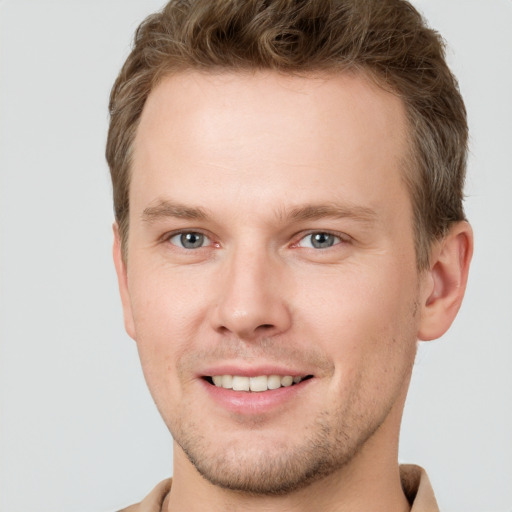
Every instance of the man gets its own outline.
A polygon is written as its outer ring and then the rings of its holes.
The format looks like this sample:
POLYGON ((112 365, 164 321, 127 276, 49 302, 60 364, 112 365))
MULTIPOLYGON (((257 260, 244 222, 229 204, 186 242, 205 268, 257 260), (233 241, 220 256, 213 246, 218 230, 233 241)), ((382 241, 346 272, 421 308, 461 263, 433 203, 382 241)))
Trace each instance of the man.
POLYGON ((446 65, 441 41, 407 2, 401 0, 259 1, 174 0, 138 28, 134 47, 113 87, 107 157, 112 174, 116 215, 114 253, 127 332, 136 340, 146 381, 174 441, 174 475, 128 511, 264 510, 275 511, 429 511, 438 509, 427 476, 417 466, 397 466, 399 428, 418 341, 441 337, 454 319, 463 298, 472 251, 472 233, 462 210, 467 134, 465 111, 455 80, 446 65))

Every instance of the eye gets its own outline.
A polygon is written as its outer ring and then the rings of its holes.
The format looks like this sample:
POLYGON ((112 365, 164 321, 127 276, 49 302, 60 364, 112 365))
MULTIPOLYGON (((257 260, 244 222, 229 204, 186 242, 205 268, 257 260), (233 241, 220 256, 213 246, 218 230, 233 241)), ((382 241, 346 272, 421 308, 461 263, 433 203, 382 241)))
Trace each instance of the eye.
POLYGON ((203 234, 198 232, 184 232, 174 235, 169 238, 169 242, 179 247, 186 249, 196 249, 207 246, 211 244, 211 242, 209 238, 203 234))
POLYGON ((326 249, 331 247, 343 241, 339 236, 326 232, 315 232, 309 234, 301 239, 297 245, 297 246, 301 247, 319 249, 326 249))

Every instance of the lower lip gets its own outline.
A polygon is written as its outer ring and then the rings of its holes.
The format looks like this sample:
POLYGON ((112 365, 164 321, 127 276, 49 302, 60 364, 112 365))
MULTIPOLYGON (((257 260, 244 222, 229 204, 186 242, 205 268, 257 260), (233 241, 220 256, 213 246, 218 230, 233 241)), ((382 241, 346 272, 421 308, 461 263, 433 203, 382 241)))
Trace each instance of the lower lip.
POLYGON ((213 385, 204 380, 201 380, 202 385, 211 398, 218 404, 229 411, 239 414, 248 415, 262 414, 284 406, 303 392, 306 387, 310 386, 314 379, 310 378, 297 384, 290 386, 262 392, 253 392, 235 391, 213 385))

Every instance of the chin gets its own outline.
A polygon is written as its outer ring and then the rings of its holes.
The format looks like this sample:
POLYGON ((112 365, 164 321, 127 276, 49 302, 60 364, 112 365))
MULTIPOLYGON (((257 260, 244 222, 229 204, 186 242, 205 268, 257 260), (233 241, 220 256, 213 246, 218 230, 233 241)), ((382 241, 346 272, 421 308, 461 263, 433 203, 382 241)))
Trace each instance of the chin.
MULTIPOLYGON (((205 439, 197 435, 183 435, 183 430, 178 428, 174 436, 176 442, 200 475, 215 486, 245 494, 265 496, 287 495, 306 487, 338 471, 351 461, 360 448, 379 426, 354 439, 342 431, 333 432, 327 424, 323 424, 317 420, 314 431, 314 436, 302 436, 300 440, 280 439, 266 439, 262 433, 249 433, 249 436, 259 436, 250 442, 246 439, 224 439, 219 442, 205 439)), ((187 431, 198 433, 194 428, 187 431)))
POLYGON ((222 455, 213 457, 203 456, 199 458, 193 453, 185 452, 190 461, 201 475, 211 483, 222 488, 247 494, 258 495, 284 495, 294 492, 335 471, 339 467, 333 467, 333 461, 328 460, 328 454, 321 453, 321 449, 316 450, 314 455, 304 450, 297 449, 293 452, 282 450, 280 454, 273 450, 266 450, 256 453, 252 450, 241 453, 237 450, 230 450, 222 455))

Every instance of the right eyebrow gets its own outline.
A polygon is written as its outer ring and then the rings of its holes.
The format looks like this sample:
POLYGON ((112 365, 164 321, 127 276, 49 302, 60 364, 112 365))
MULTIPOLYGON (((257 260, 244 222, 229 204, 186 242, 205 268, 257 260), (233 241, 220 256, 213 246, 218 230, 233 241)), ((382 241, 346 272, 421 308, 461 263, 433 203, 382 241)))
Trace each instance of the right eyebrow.
POLYGON ((281 212, 281 217, 289 217, 296 221, 318 220, 326 217, 337 218, 350 218, 363 223, 370 224, 374 223, 377 218, 376 212, 370 208, 364 206, 348 204, 342 205, 331 203, 326 204, 308 204, 294 208, 289 213, 281 212))
POLYGON ((160 200, 154 205, 149 206, 144 209, 141 215, 142 220, 146 222, 154 222, 166 218, 175 218, 195 220, 205 220, 208 216, 204 209, 197 207, 192 207, 167 200, 160 200))

